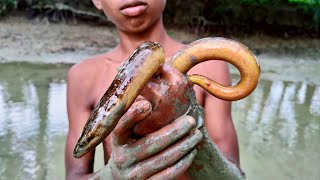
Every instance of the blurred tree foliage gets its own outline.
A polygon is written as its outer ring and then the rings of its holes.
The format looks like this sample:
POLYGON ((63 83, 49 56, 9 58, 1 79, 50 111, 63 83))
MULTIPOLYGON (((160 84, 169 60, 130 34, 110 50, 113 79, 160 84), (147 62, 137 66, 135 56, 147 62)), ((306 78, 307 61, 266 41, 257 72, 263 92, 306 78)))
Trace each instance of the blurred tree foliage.
POLYGON ((68 19, 73 19, 78 17, 85 18, 93 18, 106 20, 105 19, 104 15, 97 11, 92 4, 91 0, 0 0, 0 15, 4 16, 8 15, 11 11, 20 11, 27 12, 26 15, 30 17, 47 17, 49 20, 54 22, 61 21, 68 19))
POLYGON ((191 0, 168 0, 168 3, 165 15, 165 21, 177 26, 189 26, 193 27, 197 30, 204 31, 216 30, 236 32, 241 31, 248 32, 261 31, 273 33, 292 33, 300 33, 307 32, 319 34, 320 30, 320 0, 203 0, 199 1, 191 0))
POLYGON ((17 6, 17 0, 1 0, 0 3, 0 15, 2 15, 11 10, 16 8, 17 6))
MULTIPOLYGON (((167 6, 164 15, 164 20, 167 25, 178 27, 187 27, 190 29, 202 32, 214 29, 224 31, 242 31, 247 32, 258 31, 283 32, 290 33, 291 31, 296 33, 308 31, 320 34, 320 0, 167 0, 167 6)), ((60 21, 66 18, 89 17, 93 17, 101 20, 104 16, 93 7, 91 0, 0 0, 0 15, 5 16, 14 10, 27 11, 29 16, 34 17, 38 16, 47 17, 52 21, 60 21)))

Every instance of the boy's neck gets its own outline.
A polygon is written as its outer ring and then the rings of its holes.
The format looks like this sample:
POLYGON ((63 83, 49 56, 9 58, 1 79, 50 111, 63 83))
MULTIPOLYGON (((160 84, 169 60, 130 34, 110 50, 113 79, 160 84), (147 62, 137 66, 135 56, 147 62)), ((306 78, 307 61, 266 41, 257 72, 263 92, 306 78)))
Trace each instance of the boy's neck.
POLYGON ((162 20, 161 18, 160 20, 146 30, 140 33, 130 33, 119 30, 118 31, 120 41, 116 49, 122 54, 126 56, 129 56, 138 46, 144 42, 149 41, 154 41, 159 43, 162 45, 164 49, 167 49, 169 44, 171 44, 174 42, 168 35, 163 25, 162 20))

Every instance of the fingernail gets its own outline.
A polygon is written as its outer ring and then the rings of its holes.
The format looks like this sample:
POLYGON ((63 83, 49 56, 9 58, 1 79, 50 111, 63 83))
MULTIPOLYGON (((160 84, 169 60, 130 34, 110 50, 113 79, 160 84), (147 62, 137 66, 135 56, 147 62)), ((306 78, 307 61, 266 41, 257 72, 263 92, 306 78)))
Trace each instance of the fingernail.
POLYGON ((203 139, 203 135, 200 130, 196 129, 195 128, 194 132, 191 133, 193 133, 192 137, 193 135, 194 141, 198 143, 199 142, 203 139))
POLYGON ((193 158, 197 153, 197 149, 193 149, 195 150, 191 151, 190 156, 193 158))
POLYGON ((149 102, 145 100, 143 100, 139 102, 137 106, 136 104, 136 108, 139 113, 143 113, 148 111, 151 107, 149 102))

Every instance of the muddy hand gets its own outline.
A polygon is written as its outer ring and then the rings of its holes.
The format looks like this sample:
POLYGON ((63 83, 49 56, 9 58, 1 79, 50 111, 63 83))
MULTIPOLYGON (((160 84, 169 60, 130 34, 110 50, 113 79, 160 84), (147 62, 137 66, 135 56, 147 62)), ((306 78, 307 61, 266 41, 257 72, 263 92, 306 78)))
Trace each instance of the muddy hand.
MULTIPOLYGON (((134 139, 131 135, 133 126, 137 123, 145 118, 151 111, 151 106, 149 102, 144 100, 133 104, 126 114, 122 117, 117 126, 112 133, 112 154, 108 164, 111 168, 114 179, 145 179, 149 178, 160 179, 170 179, 182 174, 188 168, 196 154, 195 145, 202 140, 202 133, 195 128, 196 124, 195 120, 189 116, 183 116, 175 120, 173 123, 166 126, 159 130, 148 135, 141 139, 134 139)), ((98 173, 96 177, 102 178, 103 173, 98 173)))
POLYGON ((190 106, 190 100, 189 96, 193 90, 193 83, 190 82, 186 76, 168 64, 164 64, 162 68, 158 71, 159 75, 158 78, 151 78, 150 80, 141 92, 141 96, 142 96, 152 104, 153 111, 149 116, 139 123, 133 128, 133 132, 139 136, 143 136, 150 133, 155 131, 170 123, 174 120, 183 115, 187 112, 190 106))

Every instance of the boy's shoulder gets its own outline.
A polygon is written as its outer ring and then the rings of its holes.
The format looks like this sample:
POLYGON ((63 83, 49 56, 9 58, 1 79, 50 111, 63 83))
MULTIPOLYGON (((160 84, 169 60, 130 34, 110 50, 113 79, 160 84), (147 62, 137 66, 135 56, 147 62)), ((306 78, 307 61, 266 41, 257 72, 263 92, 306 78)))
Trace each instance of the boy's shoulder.
POLYGON ((85 78, 89 78, 90 76, 94 76, 98 73, 100 69, 112 64, 108 57, 108 53, 106 53, 104 54, 97 55, 90 57, 89 57, 74 65, 69 69, 68 76, 81 76, 85 78))
POLYGON ((107 68, 108 69, 112 67, 114 63, 107 59, 109 58, 108 57, 108 53, 98 55, 87 58, 76 64, 71 67, 68 72, 67 79, 67 83, 70 84, 70 83, 74 85, 73 87, 78 88, 92 87, 97 77, 100 77, 102 72, 109 72, 105 69, 107 68))

